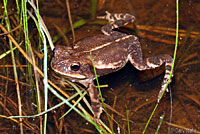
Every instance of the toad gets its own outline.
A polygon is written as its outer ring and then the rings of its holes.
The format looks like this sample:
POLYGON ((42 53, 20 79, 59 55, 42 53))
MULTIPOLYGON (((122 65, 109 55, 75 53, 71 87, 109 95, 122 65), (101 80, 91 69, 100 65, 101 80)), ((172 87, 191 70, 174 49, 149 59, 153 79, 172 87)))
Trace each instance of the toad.
POLYGON ((51 68, 57 73, 71 80, 82 84, 88 88, 89 95, 91 100, 91 106, 94 113, 94 120, 98 121, 102 112, 102 102, 101 104, 99 93, 94 83, 95 77, 93 66, 90 55, 92 55, 93 60, 94 64, 98 77, 104 75, 117 71, 124 67, 128 60, 136 69, 141 70, 153 69, 161 66, 164 62, 165 66, 165 73, 161 88, 159 95, 160 97, 163 92, 169 78, 173 59, 172 57, 166 54, 162 54, 147 58, 143 58, 140 43, 138 39, 135 35, 132 35, 112 30, 120 27, 130 23, 134 22, 135 18, 134 16, 129 14, 124 13, 112 14, 106 11, 106 15, 97 18, 109 20, 109 24, 102 27, 101 30, 103 34, 86 38, 76 43, 74 47, 70 47, 57 45, 54 51, 54 56, 51 62, 51 68))

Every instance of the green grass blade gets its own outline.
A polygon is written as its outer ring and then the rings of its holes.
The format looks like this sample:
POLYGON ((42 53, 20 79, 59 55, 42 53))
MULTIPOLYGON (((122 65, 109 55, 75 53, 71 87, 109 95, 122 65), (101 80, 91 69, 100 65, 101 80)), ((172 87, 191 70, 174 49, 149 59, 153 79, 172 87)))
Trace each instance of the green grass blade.
MULTIPOLYGON (((0 59, 4 58, 6 56, 12 52, 10 51, 14 51, 17 47, 15 47, 11 49, 4 53, 0 55, 0 59)), ((22 43, 22 42, 18 45, 20 46, 22 43)))
POLYGON ((159 131, 163 121, 165 116, 165 114, 163 114, 160 118, 160 122, 155 133, 156 134, 158 134, 159 131))
MULTIPOLYGON (((174 67, 175 63, 177 49, 178 43, 178 38, 179 24, 179 0, 176 0, 176 20, 177 18, 176 23, 176 38, 174 52, 173 61, 171 70, 170 74, 170 78, 168 80, 167 84, 163 93, 162 94, 160 100, 164 94, 167 87, 170 81, 174 67)), ((158 106, 159 102, 158 102, 154 108, 153 111, 150 116, 148 120, 142 133, 144 134, 150 122, 150 121, 152 118, 158 106)))
MULTIPOLYGON (((64 101, 50 108, 46 111, 44 111, 40 113, 35 115, 25 116, 10 116, 7 118, 34 118, 45 114, 51 111, 52 110, 53 110, 61 106, 67 102, 64 101)), ((69 98, 65 100, 68 101, 68 102, 75 98, 77 95, 78 97, 78 93, 77 93, 73 95, 69 98)))
POLYGON ((106 109, 103 99, 102 94, 100 89, 100 85, 98 79, 97 74, 94 63, 91 52, 90 55, 90 57, 92 62, 95 75, 96 79, 97 85, 99 92, 102 104, 106 113, 110 126, 110 127, 112 131, 112 133, 114 133, 113 128, 111 123, 110 118, 106 109))

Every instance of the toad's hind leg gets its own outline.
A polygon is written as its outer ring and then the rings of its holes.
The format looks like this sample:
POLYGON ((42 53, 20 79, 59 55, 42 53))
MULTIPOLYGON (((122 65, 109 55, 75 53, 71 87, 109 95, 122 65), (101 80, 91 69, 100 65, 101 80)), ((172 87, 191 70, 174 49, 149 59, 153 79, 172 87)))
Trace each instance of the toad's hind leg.
POLYGON ((134 16, 129 14, 123 13, 115 13, 113 14, 106 11, 106 15, 104 16, 99 16, 96 18, 101 19, 105 19, 109 21, 109 24, 106 25, 102 27, 101 31, 106 35, 110 35, 111 34, 116 33, 118 32, 111 30, 117 28, 118 28, 122 26, 127 25, 129 23, 134 22, 135 18, 134 16))
MULTIPOLYGON (((172 65, 173 60, 171 56, 166 54, 157 55, 157 56, 150 57, 143 59, 139 41, 135 41, 133 47, 132 52, 128 55, 128 59, 133 65, 133 66, 139 70, 143 70, 152 69, 159 67, 164 63, 165 63, 165 73, 161 88, 161 89, 158 96, 158 103, 159 101, 161 96, 164 91, 165 88, 167 84, 167 82, 170 76, 170 73, 172 65)), ((168 91, 168 89, 165 90, 168 91)))

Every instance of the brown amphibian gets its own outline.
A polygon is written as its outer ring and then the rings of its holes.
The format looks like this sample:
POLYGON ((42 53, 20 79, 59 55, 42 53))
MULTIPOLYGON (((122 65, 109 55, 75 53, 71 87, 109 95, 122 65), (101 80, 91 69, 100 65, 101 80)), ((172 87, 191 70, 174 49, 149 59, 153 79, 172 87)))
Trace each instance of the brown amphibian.
POLYGON ((94 118, 97 122, 102 112, 102 102, 101 104, 99 93, 93 81, 95 78, 93 66, 91 60, 90 54, 91 54, 94 62, 98 77, 104 75, 114 72, 122 68, 129 61, 136 69, 141 70, 153 69, 160 66, 165 62, 165 73, 160 92, 161 95, 167 83, 169 77, 172 64, 172 57, 166 54, 163 54, 147 58, 143 58, 140 43, 138 37, 124 33, 112 30, 122 26, 134 22, 135 18, 133 15, 120 13, 118 14, 112 14, 107 11, 105 16, 97 17, 103 19, 107 19, 110 23, 104 26, 103 26, 101 30, 103 34, 91 37, 86 38, 76 43, 73 48, 64 46, 57 45, 55 48, 54 55, 51 62, 51 68, 57 73, 75 82, 79 82, 88 88, 89 95, 91 99, 91 103, 92 109, 94 113, 94 118))

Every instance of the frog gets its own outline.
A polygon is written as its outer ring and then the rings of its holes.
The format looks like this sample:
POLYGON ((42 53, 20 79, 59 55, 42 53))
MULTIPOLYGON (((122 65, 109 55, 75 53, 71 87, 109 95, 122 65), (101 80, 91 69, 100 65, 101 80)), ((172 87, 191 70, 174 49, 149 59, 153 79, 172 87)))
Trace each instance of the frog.
POLYGON ((85 38, 77 42, 73 47, 58 45, 56 45, 54 51, 54 55, 51 61, 51 68, 58 74, 74 82, 78 82, 87 88, 90 97, 91 105, 93 113, 94 121, 98 122, 101 114, 103 110, 102 105, 101 98, 99 92, 94 83, 95 79, 96 79, 94 69, 95 68, 97 76, 98 77, 112 73, 117 71, 124 67, 128 61, 139 71, 153 69, 159 67, 163 64, 165 64, 165 74, 162 82, 161 89, 158 96, 158 102, 160 99, 160 97, 164 91, 167 84, 169 78, 173 60, 171 56, 167 54, 160 54, 155 56, 144 58, 142 52, 141 45, 138 37, 134 35, 121 32, 114 30, 119 28, 135 21, 135 16, 127 13, 111 13, 106 10, 106 15, 96 17, 99 19, 103 19, 108 20, 108 24, 103 26, 101 29, 102 34, 97 35, 85 38))

